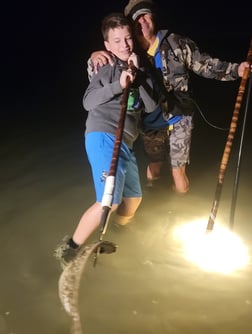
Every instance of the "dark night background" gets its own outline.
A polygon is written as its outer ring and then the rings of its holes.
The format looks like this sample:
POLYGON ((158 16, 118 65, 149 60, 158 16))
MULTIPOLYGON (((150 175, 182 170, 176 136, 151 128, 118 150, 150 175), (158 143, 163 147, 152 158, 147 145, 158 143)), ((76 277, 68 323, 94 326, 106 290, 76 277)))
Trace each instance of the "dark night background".
MULTIPOLYGON (((13 121, 29 123, 33 125, 43 117, 70 118, 79 117, 82 111, 81 99, 87 83, 86 62, 91 51, 103 48, 100 30, 100 24, 102 17, 112 11, 121 11, 128 1, 108 1, 104 2, 94 1, 87 3, 77 1, 67 2, 57 1, 16 2, 5 2, 1 10, 1 22, 2 26, 1 43, 1 76, 2 82, 1 97, 1 112, 5 118, 9 118, 13 121)), ((251 16, 248 9, 233 5, 228 1, 221 2, 213 1, 201 5, 186 1, 159 1, 160 15, 162 26, 176 32, 189 36, 197 42, 201 50, 226 61, 240 62, 246 58, 248 48, 251 35, 251 16)), ((225 101, 227 92, 233 91, 238 87, 233 83, 225 84, 193 77, 194 82, 194 93, 199 102, 205 98, 210 102, 218 99, 220 95, 225 101)))

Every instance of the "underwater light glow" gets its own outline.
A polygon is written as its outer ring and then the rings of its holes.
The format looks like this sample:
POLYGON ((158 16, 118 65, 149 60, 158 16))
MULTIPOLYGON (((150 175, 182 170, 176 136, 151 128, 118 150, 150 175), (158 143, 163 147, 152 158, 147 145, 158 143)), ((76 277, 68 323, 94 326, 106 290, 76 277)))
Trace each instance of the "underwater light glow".
POLYGON ((202 269, 209 272, 215 272, 223 274, 229 274, 246 266, 249 262, 249 257, 247 249, 240 238, 234 233, 229 230, 217 224, 212 231, 206 234, 206 221, 199 220, 193 222, 184 224, 174 229, 174 237, 182 243, 184 254, 189 261, 196 264, 202 269))

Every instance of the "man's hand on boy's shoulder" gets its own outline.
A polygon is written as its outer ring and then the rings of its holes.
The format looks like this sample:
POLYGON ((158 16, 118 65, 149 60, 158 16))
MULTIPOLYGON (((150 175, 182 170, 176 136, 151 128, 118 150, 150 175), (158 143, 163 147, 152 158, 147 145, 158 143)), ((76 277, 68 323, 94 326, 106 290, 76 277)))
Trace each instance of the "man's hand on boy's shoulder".
POLYGON ((98 68, 103 66, 108 63, 112 66, 113 66, 114 62, 112 54, 110 52, 103 50, 99 50, 101 51, 96 51, 91 54, 91 57, 90 57, 93 64, 94 73, 96 73, 98 72, 98 68))

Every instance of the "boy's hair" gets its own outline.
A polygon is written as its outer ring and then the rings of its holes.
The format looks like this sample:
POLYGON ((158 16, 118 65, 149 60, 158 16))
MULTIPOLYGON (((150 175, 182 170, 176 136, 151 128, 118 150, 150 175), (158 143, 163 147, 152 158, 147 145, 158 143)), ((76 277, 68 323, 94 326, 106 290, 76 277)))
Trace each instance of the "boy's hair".
POLYGON ((130 21, 127 19, 123 13, 112 13, 108 15, 102 20, 101 29, 104 41, 107 41, 108 39, 108 33, 110 29, 114 29, 120 27, 128 26, 131 27, 130 21))

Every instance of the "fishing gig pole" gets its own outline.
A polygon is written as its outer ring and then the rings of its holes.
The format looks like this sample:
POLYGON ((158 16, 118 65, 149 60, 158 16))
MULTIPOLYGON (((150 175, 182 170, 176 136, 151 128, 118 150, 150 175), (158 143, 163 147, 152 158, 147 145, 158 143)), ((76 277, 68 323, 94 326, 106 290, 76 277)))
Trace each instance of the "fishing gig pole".
POLYGON ((246 89, 246 84, 251 72, 252 56, 252 38, 251 39, 246 61, 249 63, 249 67, 245 68, 238 90, 234 109, 227 139, 220 166, 217 185, 216 188, 215 195, 207 226, 206 232, 210 232, 213 230, 216 217, 219 205, 223 184, 224 178, 228 163, 233 142, 234 137, 236 130, 240 111, 244 94, 246 89))
MULTIPOLYGON (((99 241, 102 241, 107 229, 107 228, 112 206, 116 175, 117 168, 118 164, 119 156, 122 140, 125 121, 127 110, 128 99, 131 85, 130 77, 128 76, 126 80, 126 86, 123 91, 121 102, 121 108, 119 117, 118 126, 116 131, 113 151, 112 158, 108 175, 106 178, 104 192, 102 200, 102 206, 103 210, 101 219, 100 228, 99 241)), ((95 254, 94 262, 94 266, 96 265, 97 259, 101 249, 99 246, 95 254)), ((135 70, 135 67, 132 60, 129 64, 129 68, 134 74, 135 70)))
MULTIPOLYGON (((112 158, 109 173, 106 179, 104 192, 102 200, 103 212, 100 224, 101 228, 99 240, 91 244, 81 247, 76 256, 64 269, 59 279, 58 286, 59 297, 66 312, 71 318, 71 334, 83 334, 78 301, 81 277, 91 255, 95 254, 95 258, 93 264, 95 266, 98 255, 101 251, 101 249, 105 249, 105 253, 113 253, 116 249, 116 245, 109 241, 103 241, 103 237, 106 231, 107 226, 112 205, 116 173, 122 139, 126 113, 127 111, 127 105, 130 88, 130 79, 128 75, 121 101, 121 108, 119 118, 118 127, 116 133, 112 158)), ((132 62, 129 67, 133 72, 135 69, 132 62)))

